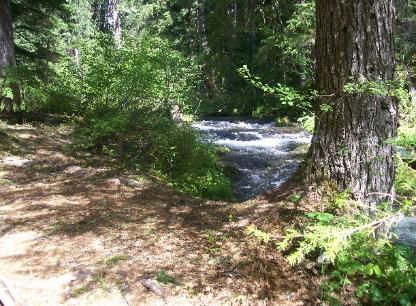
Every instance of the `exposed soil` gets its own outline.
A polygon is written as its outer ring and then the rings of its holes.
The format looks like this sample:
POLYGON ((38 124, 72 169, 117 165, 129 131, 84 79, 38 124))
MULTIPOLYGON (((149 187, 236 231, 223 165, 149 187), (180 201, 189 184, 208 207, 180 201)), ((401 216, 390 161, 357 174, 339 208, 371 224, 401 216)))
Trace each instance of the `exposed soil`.
POLYGON ((297 222, 299 209, 295 210, 291 204, 276 198, 257 199, 242 203, 215 202, 194 198, 170 189, 154 179, 134 176, 113 169, 111 163, 92 166, 87 155, 75 157, 71 149, 71 127, 67 125, 7 125, 3 123, 0 128, 0 276, 22 305, 311 305, 319 303, 319 275, 312 264, 296 268, 289 267, 282 255, 270 245, 263 245, 246 234, 246 227, 251 224, 277 234, 281 233, 284 227, 297 222))

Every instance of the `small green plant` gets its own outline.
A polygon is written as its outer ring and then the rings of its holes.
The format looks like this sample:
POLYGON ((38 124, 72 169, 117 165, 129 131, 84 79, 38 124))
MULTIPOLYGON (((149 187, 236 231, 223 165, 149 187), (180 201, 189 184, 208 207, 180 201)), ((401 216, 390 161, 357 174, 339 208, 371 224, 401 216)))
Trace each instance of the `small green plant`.
POLYGON ((12 184, 12 181, 8 180, 9 179, 0 178, 0 185, 8 185, 12 184))
MULTIPOLYGON (((383 203, 372 209, 372 214, 368 215, 368 206, 351 199, 352 191, 348 189, 342 192, 336 192, 328 186, 327 200, 322 205, 322 212, 306 212, 306 222, 301 226, 287 229, 283 237, 274 237, 252 225, 247 228, 247 234, 254 237, 263 243, 274 243, 279 251, 291 251, 287 258, 290 265, 298 265, 306 259, 316 261, 321 266, 322 272, 327 275, 327 280, 322 284, 324 300, 331 305, 343 305, 343 295, 352 288, 358 303, 369 305, 412 305, 416 300, 416 259, 414 251, 402 245, 392 243, 390 234, 386 229, 395 225, 396 218, 405 214, 413 214, 414 203, 405 196, 401 202, 394 198, 394 203, 383 203)), ((402 170, 398 169, 399 185, 416 178, 415 172, 404 175, 402 170)), ((404 190, 409 196, 409 190, 401 186, 400 193, 404 190)))
POLYGON ((83 285, 76 288, 71 291, 70 295, 72 298, 76 298, 86 293, 92 289, 90 287, 86 285, 83 285))
POLYGON ((109 258, 104 261, 104 264, 110 266, 116 265, 117 264, 121 262, 129 259, 129 256, 125 255, 116 255, 114 256, 109 258))
POLYGON ((111 286, 109 282, 107 281, 103 275, 98 275, 94 277, 93 281, 97 287, 107 292, 111 291, 111 286))
POLYGON ((207 239, 208 243, 212 245, 216 243, 216 238, 215 234, 211 231, 208 231, 207 234, 207 239))
POLYGON ((231 214, 228 216, 228 221, 231 223, 236 222, 238 219, 235 215, 231 214))
MULTIPOLYGON (((372 304, 383 305, 411 305, 416 299, 416 262, 413 252, 406 247, 391 244, 389 234, 381 229, 393 223, 396 217, 407 211, 408 204, 395 201, 394 205, 388 203, 378 206, 370 217, 367 213, 368 209, 364 204, 350 200, 351 194, 350 189, 330 197, 328 203, 323 205, 328 211, 307 213, 306 217, 310 220, 300 229, 287 229, 283 240, 277 242, 276 246, 280 250, 294 249, 287 258, 291 265, 297 265, 307 258, 311 259, 320 254, 318 261, 329 276, 328 280, 323 285, 325 300, 332 304, 342 304, 342 295, 346 287, 354 287, 357 300, 372 304), (349 213, 345 213, 345 208, 348 203, 349 213)), ((264 242, 265 233, 259 233, 254 229, 250 230, 264 242)))
POLYGON ((65 225, 64 223, 60 222, 57 222, 49 224, 49 227, 51 231, 58 231, 62 229, 65 225))
POLYGON ((264 243, 267 243, 271 241, 271 235, 260 230, 255 226, 253 225, 251 225, 247 227, 246 232, 248 235, 254 237, 260 241, 264 243))
POLYGON ((296 205, 298 205, 302 199, 302 196, 298 194, 293 194, 289 196, 288 199, 290 201, 296 205))
POLYGON ((349 243, 348 248, 338 254, 335 264, 332 268, 327 267, 330 277, 323 285, 325 298, 329 301, 338 299, 337 293, 341 293, 347 287, 352 285, 356 286, 355 293, 358 300, 367 304, 378 305, 412 305, 416 299, 416 261, 413 252, 405 247, 391 244, 385 240, 369 240, 366 236, 357 237, 349 243))
POLYGON ((161 270, 156 275, 156 280, 161 283, 166 284, 168 284, 175 283, 175 279, 171 276, 170 276, 165 272, 167 271, 161 270))
POLYGON ((209 230, 206 235, 208 244, 209 244, 209 249, 208 249, 210 254, 213 255, 217 254, 221 252, 221 248, 220 247, 221 241, 226 241, 228 238, 229 237, 225 234, 220 235, 216 235, 216 233, 210 230, 209 230))
POLYGON ((229 238, 229 236, 225 233, 220 236, 221 241, 222 241, 226 242, 229 238))
POLYGON ((341 192, 336 192, 329 197, 328 201, 327 210, 334 211, 339 210, 344 208, 348 205, 350 204, 352 196, 352 190, 351 189, 347 189, 341 192))
POLYGON ((316 221, 321 224, 328 225, 329 225, 331 221, 335 218, 335 216, 329 213, 322 212, 324 213, 318 212, 314 212, 310 213, 307 213, 306 216, 311 219, 316 221))
POLYGON ((212 255, 215 255, 221 252, 221 249, 219 247, 215 246, 216 247, 212 247, 209 249, 209 253, 212 255))

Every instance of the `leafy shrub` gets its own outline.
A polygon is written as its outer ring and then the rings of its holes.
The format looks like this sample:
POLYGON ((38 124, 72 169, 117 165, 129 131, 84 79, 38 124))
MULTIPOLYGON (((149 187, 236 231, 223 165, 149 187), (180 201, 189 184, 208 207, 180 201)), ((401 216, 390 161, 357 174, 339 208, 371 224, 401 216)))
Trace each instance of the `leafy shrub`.
POLYGON ((383 226, 394 221, 395 216, 408 211, 410 203, 404 203, 399 207, 387 204, 379 206, 371 217, 367 214, 365 205, 349 200, 347 195, 351 193, 347 191, 337 195, 328 201, 327 210, 323 212, 307 213, 309 220, 302 229, 289 229, 286 233, 285 239, 276 244, 282 251, 294 246, 294 250, 288 257, 289 263, 295 265, 303 261, 306 257, 321 254, 318 260, 329 275, 328 279, 323 285, 325 299, 332 305, 341 304, 336 293, 345 293, 344 289, 353 288, 356 298, 364 304, 379 305, 409 305, 416 301, 416 259, 413 252, 404 246, 394 245, 390 242, 388 234, 381 230, 383 226), (345 213, 346 208, 350 213, 345 213))
POLYGON ((274 238, 270 234, 262 232, 253 225, 247 228, 247 233, 264 243, 275 242, 278 249, 284 251, 289 250, 288 260, 290 264, 295 265, 300 263, 306 259, 316 260, 327 276, 326 280, 322 285, 324 299, 328 305, 342 305, 350 302, 352 291, 356 300, 365 305, 412 305, 416 300, 416 257, 412 250, 404 246, 392 243, 390 235, 384 228, 394 224, 395 217, 411 213, 412 202, 395 202, 394 204, 386 203, 379 206, 369 215, 367 206, 350 199, 351 191, 347 190, 341 193, 329 193, 329 197, 324 204, 325 209, 320 212, 313 212, 305 214, 306 222, 296 228, 291 228, 287 230, 284 237, 274 238))
POLYGON ((357 235, 349 243, 348 248, 339 253, 335 265, 332 267, 329 280, 323 286, 327 301, 334 301, 333 292, 339 292, 352 285, 356 286, 355 291, 356 297, 361 300, 361 304, 380 305, 412 305, 416 300, 416 259, 414 253, 409 249, 405 247, 391 244, 386 240, 377 240, 371 239, 366 235, 357 235))
POLYGON ((83 91, 79 94, 84 102, 81 108, 85 108, 89 111, 99 111, 109 109, 129 110, 145 106, 150 106, 156 109, 174 104, 180 105, 184 108, 188 108, 199 79, 198 70, 196 66, 179 52, 170 47, 168 42, 160 38, 145 36, 140 41, 132 40, 128 41, 119 49, 109 47, 105 40, 96 44, 93 48, 86 48, 79 67, 83 83, 80 87, 83 91))
POLYGON ((100 118, 92 118, 87 121, 86 125, 80 128, 75 135, 76 147, 107 155, 122 163, 123 166, 144 172, 151 171, 178 189, 194 195, 215 199, 222 199, 231 197, 231 183, 224 173, 217 157, 215 148, 199 141, 198 136, 190 127, 176 125, 166 112, 156 112, 152 110, 141 109, 140 112, 115 112, 104 115, 100 118))
MULTIPOLYGON (((199 69, 178 51, 174 50, 166 40, 145 35, 139 40, 131 39, 124 42, 123 46, 118 49, 108 42, 108 38, 103 37, 80 46, 79 64, 71 63, 64 64, 59 70, 63 79, 63 92, 72 92, 73 100, 72 110, 85 116, 85 124, 76 132, 76 147, 109 156, 122 166, 145 172, 151 171, 178 189, 200 196, 212 198, 230 197, 230 182, 223 173, 213 148, 198 141, 197 135, 187 126, 177 126, 170 117, 171 105, 178 105, 185 111, 192 109, 193 98, 199 83, 199 69)), ((55 88, 58 93, 60 88, 55 88)))
POLYGON ((416 203, 416 170, 412 169, 410 166, 400 159, 398 159, 397 164, 397 168, 395 182, 395 188, 397 193, 402 197, 406 197, 416 203))
MULTIPOLYGON (((53 62, 49 63, 48 80, 44 80, 33 72, 34 68, 30 66, 21 68, 18 81, 22 89, 23 97, 22 109, 26 111, 40 111, 76 114, 92 116, 106 112, 110 109, 125 110, 151 105, 157 108, 163 105, 167 107, 173 104, 179 105, 182 110, 189 111, 194 108, 194 92, 198 88, 200 79, 198 66, 172 47, 170 43, 165 39, 144 34, 140 39, 130 38, 126 39, 121 48, 116 48, 108 36, 98 34, 93 37, 74 42, 72 47, 77 50, 77 58, 70 56, 63 57, 53 62)), ((8 89, 0 83, 0 93, 8 89)), ((67 53, 67 46, 63 46, 62 52, 67 53)))

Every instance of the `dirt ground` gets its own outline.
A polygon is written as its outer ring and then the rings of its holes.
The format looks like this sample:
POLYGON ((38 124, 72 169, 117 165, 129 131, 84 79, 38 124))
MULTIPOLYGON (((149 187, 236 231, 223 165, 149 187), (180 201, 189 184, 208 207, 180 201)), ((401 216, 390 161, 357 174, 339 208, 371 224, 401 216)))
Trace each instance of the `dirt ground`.
POLYGON ((283 227, 296 222, 289 203, 265 199, 257 199, 242 203, 229 203, 208 201, 191 197, 172 190, 156 180, 113 170, 110 164, 91 167, 88 156, 75 157, 71 149, 70 135, 72 130, 69 125, 10 125, 0 122, 0 202, 0 281, 6 282, 21 305, 311 305, 319 304, 319 275, 313 266, 290 268, 281 254, 270 245, 263 245, 246 234, 246 226, 253 224, 275 233, 281 233, 283 227))

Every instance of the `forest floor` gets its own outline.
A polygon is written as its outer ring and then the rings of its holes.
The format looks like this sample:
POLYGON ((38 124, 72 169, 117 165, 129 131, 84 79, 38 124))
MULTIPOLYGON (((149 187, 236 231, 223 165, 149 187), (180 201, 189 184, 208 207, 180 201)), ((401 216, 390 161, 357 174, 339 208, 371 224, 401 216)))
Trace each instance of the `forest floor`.
POLYGON ((319 285, 320 277, 313 264, 295 268, 289 267, 282 254, 269 245, 261 244, 246 234, 246 227, 252 224, 276 234, 281 233, 284 227, 298 222, 300 207, 295 214, 292 204, 274 199, 255 199, 242 203, 214 202, 191 197, 173 190, 154 179, 136 176, 115 170, 110 163, 93 159, 87 155, 76 155, 71 149, 72 126, 66 124, 54 125, 38 124, 10 125, 0 120, 0 280, 6 281, 21 305, 311 305, 319 303, 319 285))

